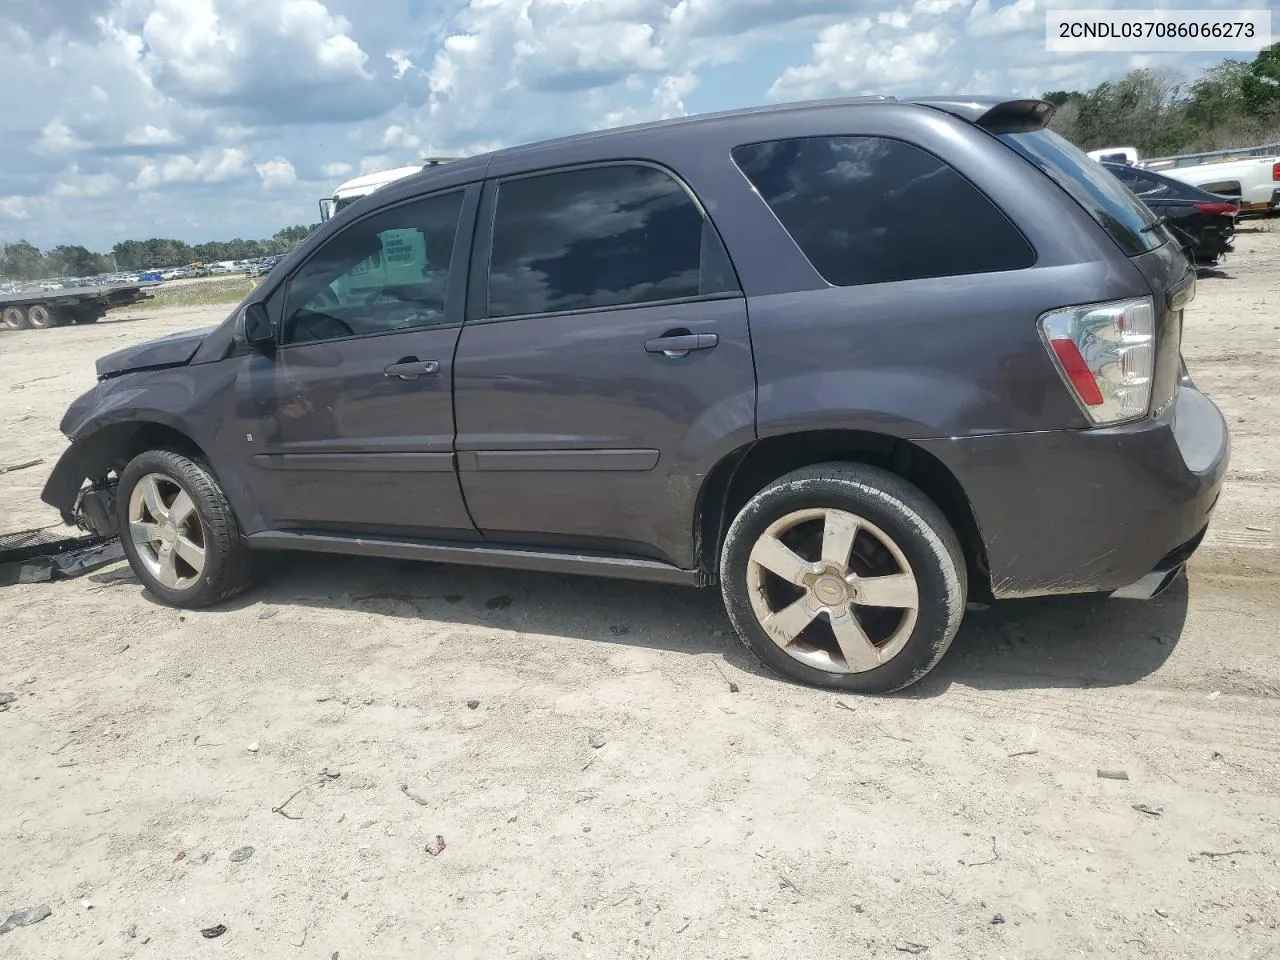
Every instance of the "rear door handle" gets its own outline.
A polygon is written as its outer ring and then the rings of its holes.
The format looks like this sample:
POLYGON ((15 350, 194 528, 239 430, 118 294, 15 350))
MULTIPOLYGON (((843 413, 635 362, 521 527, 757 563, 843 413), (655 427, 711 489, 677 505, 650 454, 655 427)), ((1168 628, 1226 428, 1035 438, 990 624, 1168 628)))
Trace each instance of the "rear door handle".
POLYGON ((691 351, 712 349, 718 345, 718 335, 714 333, 703 333, 697 334, 673 332, 664 336, 647 340, 645 344, 645 351, 651 353, 661 353, 670 358, 686 357, 691 351))
POLYGON ((436 361, 422 361, 409 357, 384 367, 384 375, 389 378, 397 378, 403 381, 413 381, 425 376, 439 372, 440 364, 436 361))

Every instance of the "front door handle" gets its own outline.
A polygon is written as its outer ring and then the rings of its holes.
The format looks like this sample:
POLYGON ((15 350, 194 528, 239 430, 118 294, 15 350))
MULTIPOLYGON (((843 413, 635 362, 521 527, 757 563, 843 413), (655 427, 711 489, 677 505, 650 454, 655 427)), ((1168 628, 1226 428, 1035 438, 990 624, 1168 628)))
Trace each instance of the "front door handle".
POLYGON ((660 353, 669 358, 678 358, 686 356, 692 351, 712 349, 718 345, 718 335, 714 333, 693 334, 686 331, 672 331, 663 336, 647 340, 644 345, 647 353, 660 353))
POLYGON ((427 361, 421 361, 413 357, 406 357, 384 368, 384 375, 389 378, 397 378, 403 381, 413 381, 425 376, 439 372, 440 366, 439 362, 433 360, 427 361))

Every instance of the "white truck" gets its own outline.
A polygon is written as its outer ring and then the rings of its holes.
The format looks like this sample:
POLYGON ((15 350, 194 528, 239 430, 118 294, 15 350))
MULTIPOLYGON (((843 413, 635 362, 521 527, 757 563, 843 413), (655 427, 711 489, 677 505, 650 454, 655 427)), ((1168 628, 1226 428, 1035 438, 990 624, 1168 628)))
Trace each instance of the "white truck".
POLYGON ((456 159, 451 157, 428 157, 420 163, 362 175, 343 182, 335 190, 331 197, 322 198, 319 203, 322 222, 326 221, 343 208, 358 199, 369 194, 386 185, 412 175, 430 167, 456 159))
POLYGON ((1241 214, 1280 213, 1280 144, 1269 144, 1256 147, 1161 157, 1141 158, 1134 147, 1111 147, 1088 152, 1094 160, 1121 162, 1152 170, 1212 193, 1239 198, 1241 214))

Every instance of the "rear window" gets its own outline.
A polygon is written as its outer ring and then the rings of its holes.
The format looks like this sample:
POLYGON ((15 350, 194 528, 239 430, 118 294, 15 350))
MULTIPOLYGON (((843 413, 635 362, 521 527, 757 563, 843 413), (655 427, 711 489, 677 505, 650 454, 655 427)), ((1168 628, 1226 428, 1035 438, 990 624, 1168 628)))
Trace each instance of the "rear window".
POLYGON ((1150 209, 1109 171, 1059 135, 1049 130, 1041 129, 1029 132, 1000 134, 1000 139, 1038 167, 1075 199, 1098 222, 1129 256, 1137 256, 1159 247, 1169 238, 1150 209))
POLYGON ((845 286, 1022 269, 1034 265, 1035 251, 1008 218, 972 184, 938 157, 907 142, 868 136, 836 136, 776 141, 738 146, 732 157, 821 276, 832 285, 845 286))

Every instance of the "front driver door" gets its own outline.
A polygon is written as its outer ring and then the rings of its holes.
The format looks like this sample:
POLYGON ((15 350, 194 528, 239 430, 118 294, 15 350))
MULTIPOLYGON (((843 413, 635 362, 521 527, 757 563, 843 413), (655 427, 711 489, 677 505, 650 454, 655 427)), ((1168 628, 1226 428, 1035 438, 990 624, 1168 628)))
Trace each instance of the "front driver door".
POLYGON ((257 424, 250 446, 264 496, 264 521, 274 528, 457 539, 478 537, 463 502, 453 459, 454 425, 451 378, 464 301, 465 272, 478 187, 431 195, 371 213, 334 236, 295 273, 270 304, 278 313, 278 349, 273 357, 258 357, 241 375, 240 391, 252 395, 257 424))

